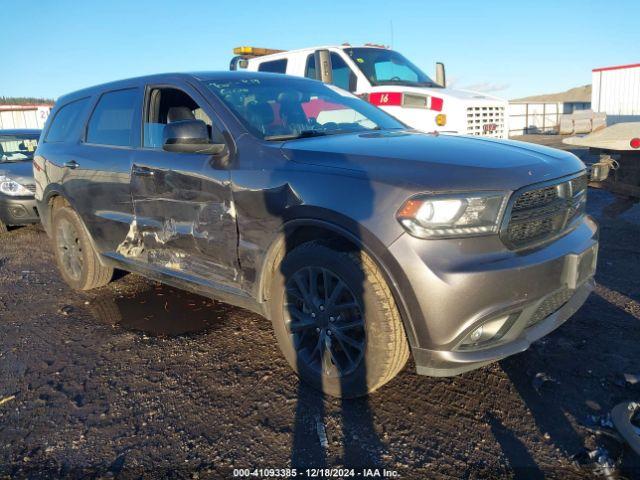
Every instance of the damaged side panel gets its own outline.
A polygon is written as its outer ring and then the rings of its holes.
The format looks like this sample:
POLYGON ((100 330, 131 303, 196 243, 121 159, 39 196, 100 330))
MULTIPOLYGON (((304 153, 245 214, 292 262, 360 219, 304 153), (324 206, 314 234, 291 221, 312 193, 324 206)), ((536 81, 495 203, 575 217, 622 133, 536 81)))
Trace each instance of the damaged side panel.
POLYGON ((215 282, 236 285, 239 281, 239 269, 237 251, 237 231, 234 205, 229 184, 229 171, 211 169, 205 156, 141 151, 135 160, 132 172, 131 187, 134 209, 134 216, 127 235, 117 248, 117 253, 127 257, 156 267, 180 271, 215 282))

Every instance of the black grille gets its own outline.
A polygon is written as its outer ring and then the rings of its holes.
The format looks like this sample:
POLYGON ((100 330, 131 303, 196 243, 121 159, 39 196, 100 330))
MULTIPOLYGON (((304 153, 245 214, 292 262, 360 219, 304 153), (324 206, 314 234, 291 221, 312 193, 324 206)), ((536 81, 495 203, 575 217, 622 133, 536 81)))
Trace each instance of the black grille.
POLYGON ((515 244, 524 243, 532 239, 549 234, 553 231, 553 219, 537 219, 529 222, 518 223, 510 225, 508 229, 509 240, 515 244))
POLYGON ((520 210, 538 207, 549 203, 557 198, 557 185, 547 187, 526 192, 519 196, 514 205, 513 210, 520 210))
POLYGON ((28 184, 23 186, 30 191, 30 192, 35 193, 36 189, 36 185, 34 184, 28 184))
POLYGON ((564 288, 551 294, 545 298, 528 321, 526 327, 532 326, 538 323, 557 311, 565 304, 569 301, 574 292, 566 288, 564 288))
POLYGON ((521 248, 546 241, 568 231, 575 219, 584 213, 587 184, 586 174, 579 177, 538 188, 527 189, 517 194, 509 212, 508 224, 502 233, 502 238, 510 248, 521 248))

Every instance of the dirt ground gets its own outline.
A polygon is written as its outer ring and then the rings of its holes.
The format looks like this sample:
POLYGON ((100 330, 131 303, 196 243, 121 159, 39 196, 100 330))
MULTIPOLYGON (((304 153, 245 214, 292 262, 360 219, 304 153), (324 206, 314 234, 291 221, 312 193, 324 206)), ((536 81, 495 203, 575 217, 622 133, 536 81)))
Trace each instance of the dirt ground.
MULTIPOLYGON (((336 467, 341 465, 384 468, 404 479, 447 478, 584 478, 606 473, 602 465, 615 464, 610 477, 640 478, 640 461, 616 439, 607 414, 622 400, 640 400, 640 383, 628 383, 623 374, 640 374, 640 205, 591 189, 588 210, 602 225, 596 291, 578 313, 557 331, 532 346, 530 350, 493 365, 453 378, 437 379, 417 376, 411 361, 396 379, 368 398, 350 401, 323 398, 297 380, 279 352, 269 322, 252 313, 154 283, 132 274, 122 276, 108 286, 89 293, 75 293, 63 283, 57 271, 46 234, 38 226, 14 229, 0 239, 0 477, 121 477, 232 478, 234 468, 336 467)), ((559 137, 528 137, 555 145, 559 137)))

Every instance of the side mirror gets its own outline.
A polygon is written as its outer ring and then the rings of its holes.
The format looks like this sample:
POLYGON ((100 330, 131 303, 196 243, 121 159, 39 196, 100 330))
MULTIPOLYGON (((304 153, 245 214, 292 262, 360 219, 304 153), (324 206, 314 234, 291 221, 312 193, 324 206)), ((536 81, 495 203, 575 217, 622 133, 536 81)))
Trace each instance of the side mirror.
POLYGON ((248 66, 248 60, 245 58, 241 56, 236 56, 231 59, 229 68, 231 71, 235 71, 239 68, 246 69, 248 66))
POLYGON ((445 67, 444 63, 440 62, 436 62, 436 83, 445 88, 446 88, 446 76, 445 67))
POLYGON ((164 126, 162 143, 163 145, 163 150, 176 153, 200 153, 216 155, 221 153, 226 149, 226 144, 222 143, 212 143, 207 126, 202 120, 183 120, 169 123, 164 126))
POLYGON ((332 83, 333 79, 332 70, 331 58, 330 51, 325 49, 326 50, 317 50, 314 52, 314 56, 316 71, 316 79, 321 81, 324 83, 332 83))

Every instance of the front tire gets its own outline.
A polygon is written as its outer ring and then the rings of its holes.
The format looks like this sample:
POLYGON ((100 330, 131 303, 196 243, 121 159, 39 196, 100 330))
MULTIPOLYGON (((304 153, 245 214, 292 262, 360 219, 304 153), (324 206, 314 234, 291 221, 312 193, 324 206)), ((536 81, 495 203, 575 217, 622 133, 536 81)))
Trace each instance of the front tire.
POLYGON ((81 220, 77 213, 69 207, 62 207, 54 210, 53 215, 53 240, 57 264, 63 278, 68 285, 77 290, 88 290, 105 285, 111 281, 113 274, 113 268, 104 266, 100 262, 81 220))
POLYGON ((304 381, 327 394, 344 398, 360 397, 374 391, 394 378, 404 366, 409 356, 409 349, 401 319, 391 292, 380 270, 365 252, 342 252, 316 242, 308 242, 294 249, 283 257, 280 269, 275 275, 270 294, 270 312, 279 346, 290 365, 304 381))

